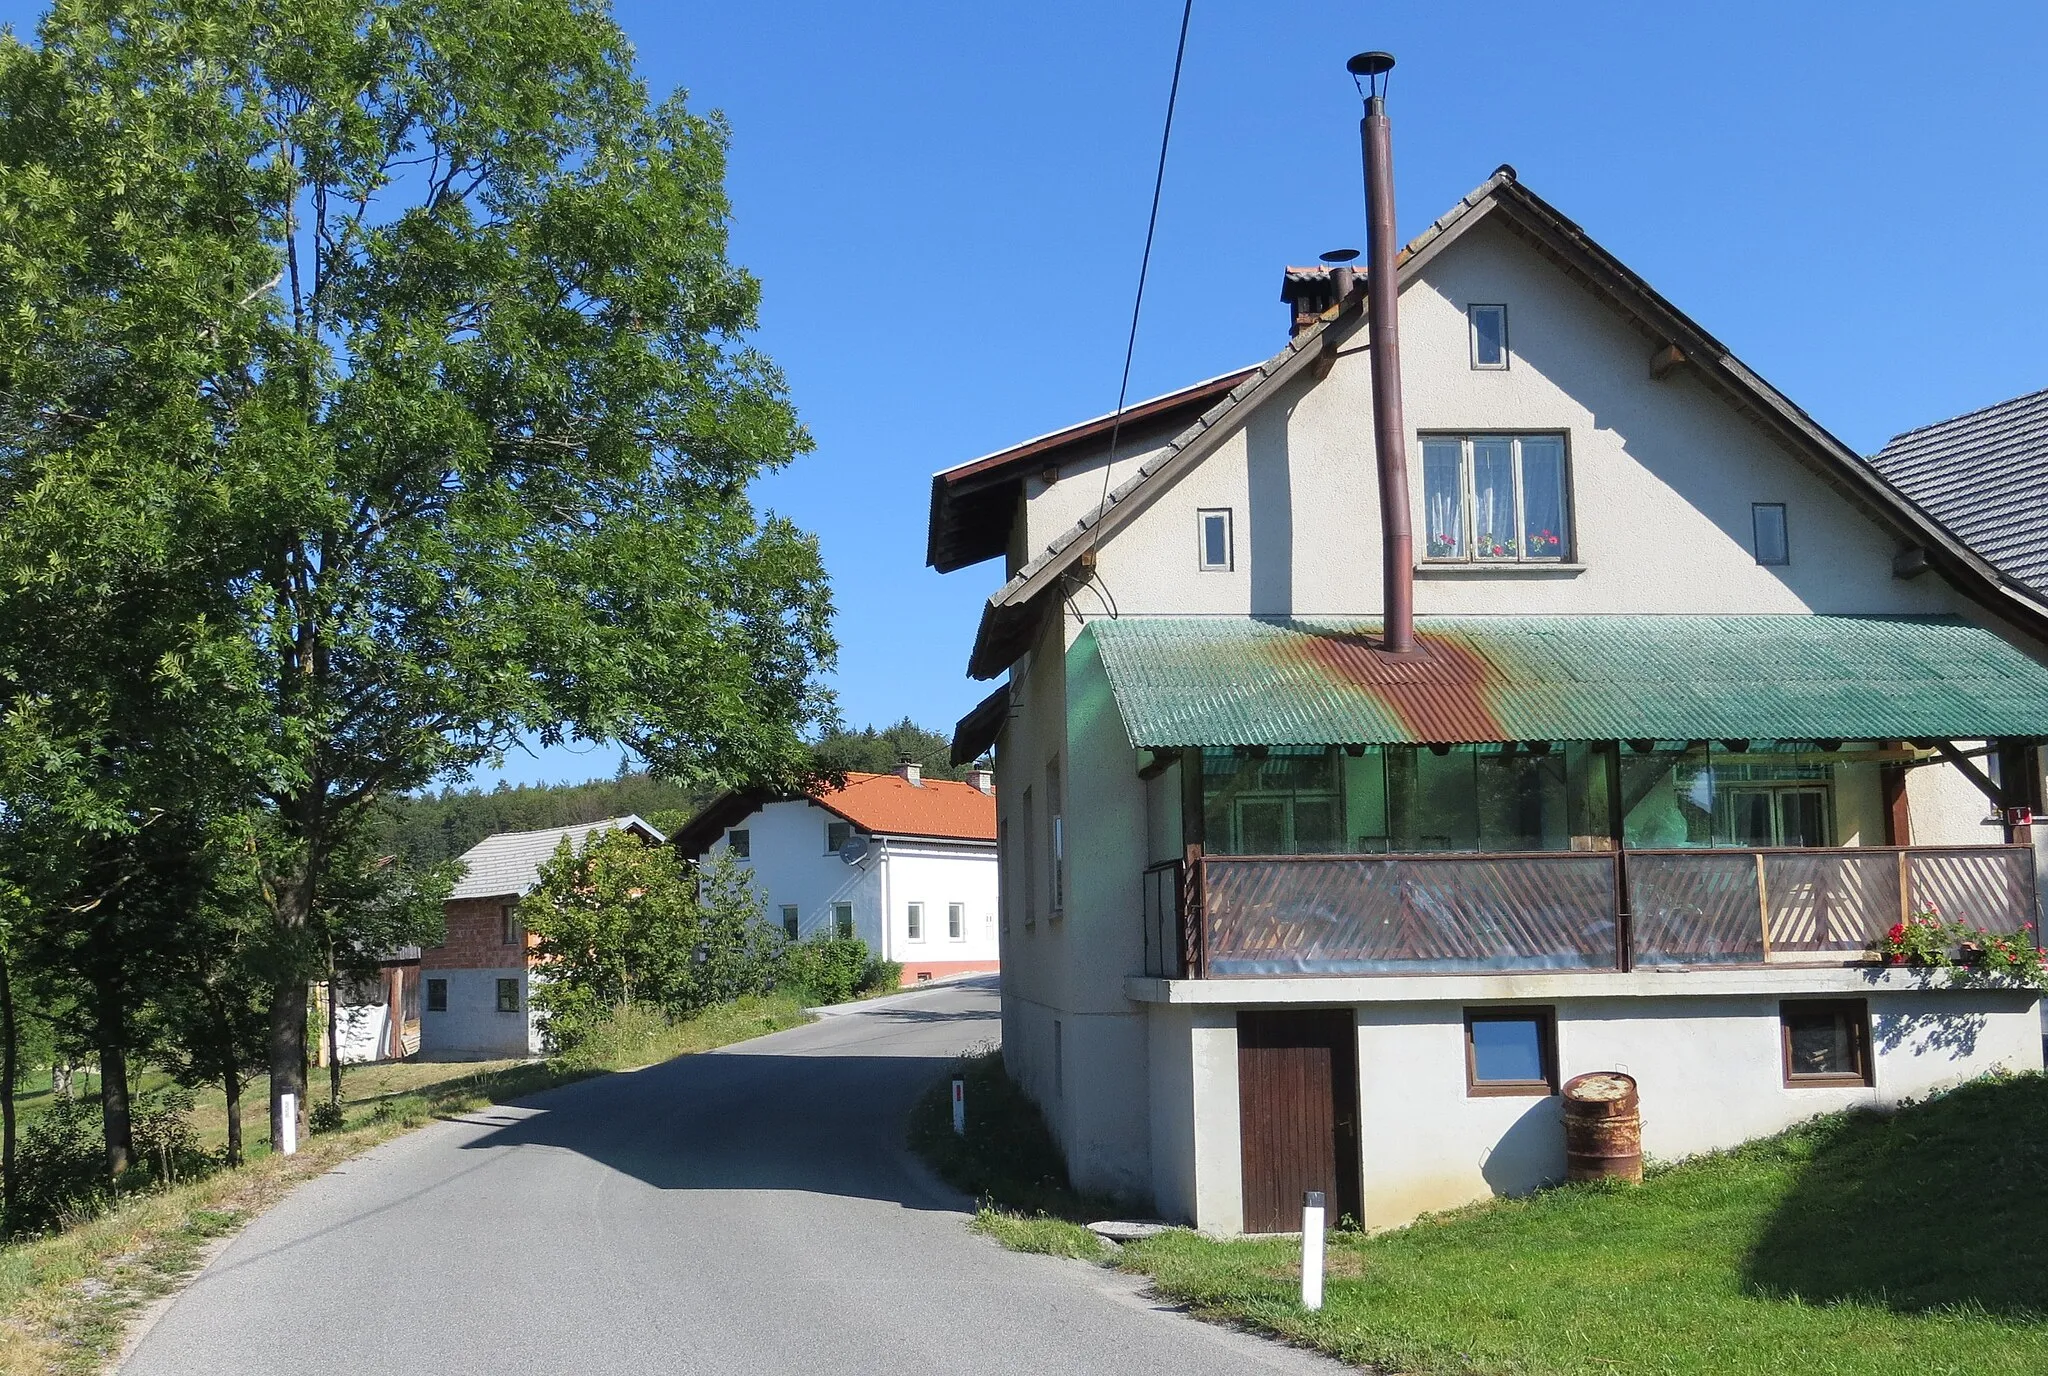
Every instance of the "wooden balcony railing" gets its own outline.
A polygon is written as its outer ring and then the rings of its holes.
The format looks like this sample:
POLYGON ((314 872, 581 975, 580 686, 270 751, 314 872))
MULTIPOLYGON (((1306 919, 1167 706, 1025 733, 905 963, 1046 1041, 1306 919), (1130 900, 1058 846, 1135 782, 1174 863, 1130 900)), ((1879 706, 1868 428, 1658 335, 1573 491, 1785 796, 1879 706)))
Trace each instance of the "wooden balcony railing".
POLYGON ((1145 972, 1170 977, 1501 972, 1536 970, 1624 970, 1640 965, 1750 964, 1841 959, 1867 950, 1901 917, 1928 906, 1986 929, 2012 931, 2037 918, 2034 857, 2025 845, 1963 847, 1640 851, 1432 855, 1190 856, 1145 870, 1145 972))

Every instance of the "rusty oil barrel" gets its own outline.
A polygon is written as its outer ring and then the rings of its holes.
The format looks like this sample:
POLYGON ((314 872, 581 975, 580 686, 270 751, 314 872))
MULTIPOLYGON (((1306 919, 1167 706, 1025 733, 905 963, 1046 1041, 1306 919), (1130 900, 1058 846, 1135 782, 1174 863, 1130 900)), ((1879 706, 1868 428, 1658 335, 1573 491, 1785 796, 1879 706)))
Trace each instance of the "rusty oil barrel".
POLYGON ((1566 1083, 1562 1094, 1568 1181, 1619 1179, 1639 1184, 1642 1178, 1641 1133, 1637 1084, 1630 1075, 1617 1071, 1603 1071, 1579 1075, 1566 1083))

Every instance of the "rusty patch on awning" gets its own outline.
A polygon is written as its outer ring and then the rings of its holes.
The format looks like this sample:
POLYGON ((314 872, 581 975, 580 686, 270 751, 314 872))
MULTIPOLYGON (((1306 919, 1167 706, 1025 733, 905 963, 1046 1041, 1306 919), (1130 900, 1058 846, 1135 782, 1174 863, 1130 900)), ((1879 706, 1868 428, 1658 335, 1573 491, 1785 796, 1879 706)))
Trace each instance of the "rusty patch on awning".
POLYGON ((1278 661, 1295 657, 1316 667, 1336 686, 1369 696, 1396 719, 1411 739, 1434 742, 1496 742, 1510 739, 1491 705, 1502 681, 1490 661, 1454 637, 1425 631, 1417 636, 1418 655, 1395 656, 1382 651, 1376 638, 1358 634, 1319 634, 1271 640, 1260 647, 1278 661))

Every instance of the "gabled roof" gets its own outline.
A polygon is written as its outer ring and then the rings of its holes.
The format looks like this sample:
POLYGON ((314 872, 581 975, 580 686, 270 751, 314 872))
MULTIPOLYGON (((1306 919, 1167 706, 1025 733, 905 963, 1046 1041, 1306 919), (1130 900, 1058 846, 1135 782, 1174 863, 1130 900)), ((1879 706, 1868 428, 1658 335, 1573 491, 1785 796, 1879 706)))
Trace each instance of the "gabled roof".
POLYGON ((1425 657, 1395 661, 1378 652, 1379 620, 1237 617, 1129 617, 1094 621, 1083 634, 1093 637, 1132 746, 1167 749, 1196 746, 1258 747, 1629 740, 1971 739, 2038 736, 2048 729, 2048 669, 1984 627, 1954 617, 1785 614, 1423 616, 1415 624, 1425 657))
POLYGON ((1882 475, 2008 579, 2048 598, 2048 391, 2040 391, 1895 436, 1870 461, 1882 475))
POLYGON ((852 824, 855 829, 867 835, 994 842, 996 835, 995 796, 965 782, 925 779, 914 785, 894 774, 849 773, 842 788, 821 787, 809 795, 779 794, 764 790, 734 790, 721 795, 674 835, 673 844, 688 859, 703 855, 724 832, 771 803, 805 800, 852 824))
POLYGON ((452 899, 526 896, 537 885, 541 866, 553 857, 561 842, 568 839, 579 853, 590 834, 621 828, 634 830, 651 843, 660 844, 664 835, 637 816, 629 815, 590 823, 531 831, 500 833, 485 839, 458 858, 466 869, 448 896, 452 899))
POLYGON ((1026 478, 1090 454, 1116 431, 1119 445, 1137 451, 1176 431, 1242 380, 1250 370, 1240 370, 1126 407, 1120 419, 1114 414, 1100 416, 937 473, 932 480, 928 534, 928 565, 947 573, 1004 554, 1026 478))
MULTIPOLYGON (((1527 243, 1641 330, 1653 348, 1669 347, 1709 388, 1774 435, 1834 487, 1909 546, 1924 550, 1928 563, 1970 595, 2037 634, 2048 633, 2048 616, 2022 592, 2013 592, 1999 572, 1893 489, 1869 464, 1756 374, 1571 221, 1519 183, 1513 168, 1503 166, 1403 249, 1397 259, 1403 284, 1472 227, 1491 218, 1527 243)), ((1239 430, 1260 406, 1336 350, 1364 325, 1366 292, 1360 290, 1290 340, 1286 347, 1255 369, 1100 504, 1056 538, 987 601, 968 668, 971 677, 994 678, 1027 649, 1037 627, 1094 543, 1142 511, 1155 496, 1239 430)))

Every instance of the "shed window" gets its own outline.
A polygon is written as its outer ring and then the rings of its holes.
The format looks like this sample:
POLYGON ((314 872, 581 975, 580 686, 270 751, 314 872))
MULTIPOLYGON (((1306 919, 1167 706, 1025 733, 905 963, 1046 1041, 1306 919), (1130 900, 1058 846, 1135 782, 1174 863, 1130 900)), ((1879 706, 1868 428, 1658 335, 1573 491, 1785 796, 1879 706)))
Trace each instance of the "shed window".
POLYGON ((1572 556, 1570 488, 1565 436, 1555 434, 1515 436, 1426 436, 1422 438, 1425 516, 1425 559, 1489 563, 1558 562, 1572 556))
POLYGON ((1789 543, 1786 508, 1784 503, 1752 503, 1755 558, 1758 565, 1789 565, 1789 543))
POLYGON ((1206 509, 1198 512, 1199 540, 1200 544, 1198 566, 1202 571, 1229 571, 1233 566, 1232 513, 1227 509, 1206 509))
POLYGON ((1509 359, 1506 317, 1507 309, 1504 304, 1475 304, 1468 307, 1471 345, 1471 366, 1476 369, 1506 370, 1509 359))
POLYGON ((780 912, 782 928, 786 937, 793 941, 798 939, 800 923, 799 909, 797 905, 781 905, 780 912))
POLYGON ((1547 1096, 1557 1093, 1554 1009, 1544 1008, 1487 1008, 1466 1010, 1465 1018, 1468 1095, 1474 1096, 1547 1096))
POLYGON ((852 828, 849 823, 840 821, 826 823, 826 853, 836 854, 846 845, 852 834, 852 828))
POLYGON ((430 978, 425 981, 426 987, 426 1006, 428 1011, 445 1012, 448 1006, 447 997, 448 982, 446 978, 430 978))
POLYGON ((496 982, 496 1009, 500 1012, 518 1012, 520 1004, 519 995, 519 982, 517 978, 498 978, 496 982))
POLYGON ((746 829, 733 829, 727 833, 728 852, 733 858, 742 859, 750 858, 750 832, 746 829))
POLYGON ((1781 1003, 1781 1033, 1785 1084, 1789 1087, 1872 1086, 1869 1017, 1865 1000, 1811 1000, 1781 1003))

